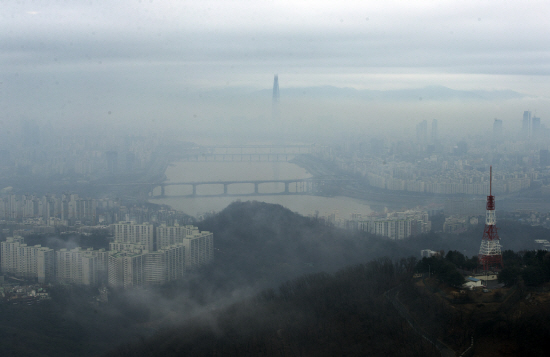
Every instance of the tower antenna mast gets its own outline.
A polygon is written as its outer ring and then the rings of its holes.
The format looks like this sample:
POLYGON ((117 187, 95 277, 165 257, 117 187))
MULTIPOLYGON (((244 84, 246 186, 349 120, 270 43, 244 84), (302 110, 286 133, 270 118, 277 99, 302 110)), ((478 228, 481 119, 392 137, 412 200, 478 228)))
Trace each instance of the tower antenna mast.
POLYGON ((478 256, 480 265, 481 265, 486 273, 492 269, 502 269, 502 258, 500 240, 498 234, 498 230, 496 226, 495 205, 495 199, 492 193, 492 166, 490 166, 490 185, 489 196, 487 196, 486 213, 486 219, 484 232, 478 256))

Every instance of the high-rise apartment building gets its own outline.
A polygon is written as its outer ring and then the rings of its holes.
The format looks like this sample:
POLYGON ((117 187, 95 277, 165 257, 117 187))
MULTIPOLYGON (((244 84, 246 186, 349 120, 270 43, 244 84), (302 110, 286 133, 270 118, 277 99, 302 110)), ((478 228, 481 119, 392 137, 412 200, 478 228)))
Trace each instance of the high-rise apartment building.
POLYGON ((145 246, 141 244, 119 242, 115 240, 114 242, 109 243, 109 250, 112 251, 133 251, 137 249, 143 250, 147 250, 145 246))
POLYGON ((145 282, 145 261, 146 253, 140 250, 136 250, 134 251, 115 251, 109 252, 108 263, 108 282, 109 286, 121 288, 127 288, 143 286, 145 282))
POLYGON ((147 224, 140 225, 133 222, 121 222, 115 225, 115 241, 110 244, 110 251, 77 248, 71 249, 61 249, 55 252, 51 249, 39 246, 27 246, 22 237, 11 237, 0 243, 1 272, 24 278, 37 278, 41 283, 56 280, 61 283, 84 285, 92 285, 107 283, 111 286, 124 288, 163 283, 183 278, 186 270, 199 267, 211 261, 213 257, 213 234, 209 232, 201 232, 195 226, 163 225, 157 228, 157 233, 160 237, 158 249, 153 251, 153 225, 147 224))
POLYGON ((425 120, 417 124, 416 129, 417 142, 420 144, 426 144, 428 137, 428 128, 427 121, 425 120))
POLYGON ((186 264, 187 268, 190 269, 197 268, 210 262, 213 258, 213 234, 207 231, 199 232, 197 228, 191 235, 186 236, 183 242, 185 246, 186 264))
POLYGON ((182 226, 177 225, 171 226, 162 225, 156 228, 158 244, 162 248, 169 246, 181 244, 185 245, 186 265, 189 270, 209 263, 213 257, 213 234, 207 231, 199 232, 198 228, 191 225, 182 226))
POLYGON ((54 254, 54 250, 46 247, 41 247, 41 245, 27 246, 22 237, 8 237, 5 242, 0 242, 1 269, 3 273, 12 274, 17 277, 32 279, 36 278, 40 282, 48 282, 53 280, 55 272, 55 267, 54 254))
POLYGON ((108 253, 103 249, 93 251, 93 248, 83 249, 78 247, 70 250, 66 249, 62 249, 56 252, 56 263, 57 271, 56 273, 57 281, 61 283, 68 283, 80 285, 94 285, 106 282, 108 258, 108 253))
POLYGON ((182 278, 186 270, 201 266, 211 261, 213 256, 213 234, 209 232, 200 232, 198 228, 190 225, 182 226, 176 224, 169 226, 163 224, 155 228, 157 250, 148 249, 147 243, 151 233, 148 227, 152 225, 145 224, 140 228, 134 222, 121 222, 115 225, 115 241, 110 243, 108 279, 110 286, 125 287, 156 284, 160 284, 182 278), (139 236, 146 236, 145 240, 139 236))
POLYGON ((153 252, 148 252, 145 257, 145 284, 161 284, 166 282, 183 278, 185 271, 185 246, 182 244, 178 244, 153 252))
POLYGON ((16 274, 17 269, 18 265, 18 247, 25 242, 24 241, 23 237, 16 236, 14 237, 8 237, 5 242, 0 242, 1 256, 1 267, 2 273, 16 274))
POLYGON ((359 220, 357 226, 359 230, 365 231, 374 234, 387 237, 396 240, 400 240, 413 235, 429 232, 431 228, 431 221, 429 221, 427 212, 421 211, 408 211, 404 212, 396 212, 383 218, 370 217, 366 220, 359 220))
POLYGON ((79 198, 77 194, 65 195, 58 197, 54 195, 48 195, 40 197, 32 195, 17 195, 11 194, 0 199, 0 219, 13 220, 19 221, 27 218, 38 217, 42 217, 46 222, 51 218, 56 218, 64 220, 69 220, 94 223, 96 216, 97 200, 93 199, 79 198))
POLYGON ((41 283, 49 282, 53 280, 55 276, 55 250, 45 247, 37 247, 36 260, 37 258, 37 274, 38 282, 41 283))
POLYGON ((195 226, 189 225, 182 226, 175 224, 172 226, 168 226, 164 224, 156 227, 157 244, 158 249, 162 249, 169 246, 173 245, 177 243, 182 243, 185 237, 192 234, 194 230, 198 230, 195 226))
POLYGON ((529 111, 524 111, 522 122, 522 135, 524 139, 528 139, 530 137, 531 131, 531 112, 529 111))
POLYGON ((503 132, 503 124, 502 120, 494 118, 493 129, 493 138, 498 139, 502 138, 503 132))
POLYGON ((138 224, 134 222, 128 221, 124 221, 113 225, 114 227, 115 241, 121 243, 127 243, 140 244, 144 246, 146 250, 150 251, 154 251, 154 226, 148 223, 138 224))

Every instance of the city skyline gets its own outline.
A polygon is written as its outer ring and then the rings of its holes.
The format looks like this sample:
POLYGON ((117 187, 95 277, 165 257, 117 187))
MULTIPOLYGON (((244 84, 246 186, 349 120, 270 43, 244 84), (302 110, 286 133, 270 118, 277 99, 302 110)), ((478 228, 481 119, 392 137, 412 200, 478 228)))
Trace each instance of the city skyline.
POLYGON ((330 86, 360 90, 399 90, 440 86, 463 91, 511 90, 520 93, 520 97, 477 101, 458 98, 430 100, 424 96, 395 103, 368 102, 343 98, 324 99, 312 96, 285 98, 282 120, 298 124, 294 130, 302 134, 313 125, 323 134, 348 130, 400 130, 423 117, 437 117, 440 125, 457 132, 486 119, 485 127, 490 130, 493 117, 508 121, 528 108, 542 118, 550 111, 547 57, 548 39, 543 36, 550 29, 545 16, 549 6, 543 2, 509 2, 505 4, 451 1, 403 3, 352 2, 335 5, 328 2, 284 2, 255 4, 193 1, 182 4, 167 4, 125 1, 112 5, 79 1, 66 4, 7 3, 2 5, 0 28, 5 35, 0 40, 4 65, 0 80, 0 125, 4 128, 25 118, 56 123, 66 129, 106 127, 143 132, 216 133, 257 132, 266 126, 254 122, 269 122, 271 115, 270 95, 255 97, 253 92, 270 88, 273 73, 279 73, 281 96, 286 89, 330 86), (516 21, 519 16, 529 19, 528 23, 516 21))
POLYGON ((550 44, 549 1, 448 0, 380 1, 120 0, 27 1, 0 1, 0 329, 0 355, 109 356, 150 354, 219 355, 459 355, 496 353, 544 355, 545 330, 536 329, 550 316, 540 309, 550 295, 542 290, 550 284, 549 240, 550 218, 550 44))

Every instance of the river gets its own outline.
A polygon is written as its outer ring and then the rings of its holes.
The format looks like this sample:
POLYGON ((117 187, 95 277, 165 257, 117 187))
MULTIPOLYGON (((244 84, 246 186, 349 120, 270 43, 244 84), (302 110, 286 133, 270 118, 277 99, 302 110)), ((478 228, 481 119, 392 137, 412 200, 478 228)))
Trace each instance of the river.
MULTIPOLYGON (((165 204, 192 216, 197 217, 205 213, 221 211, 232 202, 238 200, 244 201, 255 200, 275 204, 279 204, 299 214, 306 215, 318 213, 321 217, 335 214, 336 218, 349 219, 352 213, 368 214, 372 211, 367 202, 347 197, 324 197, 309 195, 278 195, 215 197, 174 197, 192 193, 192 186, 166 186, 165 198, 150 199, 151 203, 165 204)), ((167 182, 239 181, 254 180, 278 180, 301 179, 312 177, 306 170, 292 163, 286 162, 193 162, 184 161, 171 164, 166 171, 167 182)), ((223 193, 223 185, 198 185, 197 190, 197 195, 210 195, 223 193)), ((228 194, 239 194, 250 193, 254 191, 254 184, 233 184, 228 186, 228 194)), ((266 183, 259 186, 259 193, 274 193, 284 191, 284 183, 266 183)), ((294 192, 297 188, 291 184, 289 188, 290 192, 294 192)))

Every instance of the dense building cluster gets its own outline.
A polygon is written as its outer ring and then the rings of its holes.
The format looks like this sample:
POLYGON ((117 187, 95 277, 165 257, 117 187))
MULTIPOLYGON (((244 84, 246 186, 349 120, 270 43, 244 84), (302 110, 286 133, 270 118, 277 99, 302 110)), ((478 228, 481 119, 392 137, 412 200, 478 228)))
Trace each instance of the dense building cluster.
POLYGON ((0 265, 2 273, 7 274, 11 274, 18 277, 29 279, 37 278, 40 283, 51 281, 55 275, 55 255, 54 250, 46 247, 41 247, 40 245, 28 246, 24 242, 24 238, 20 237, 8 237, 6 241, 0 243, 0 265))
POLYGON ((481 138, 471 137, 461 139, 452 133, 445 138, 441 137, 437 119, 431 122, 431 136, 429 122, 425 120, 416 125, 416 137, 410 136, 400 137, 396 136, 380 137, 370 139, 363 137, 351 138, 341 145, 325 147, 316 154, 320 158, 331 162, 343 172, 352 174, 356 177, 362 177, 369 186, 382 190, 447 195, 474 195, 485 196, 489 194, 488 171, 489 164, 495 167, 493 178, 493 192, 497 194, 517 193, 523 190, 540 188, 550 192, 550 156, 548 148, 548 129, 541 123, 541 119, 532 115, 528 110, 524 112, 521 128, 512 126, 507 130, 502 120, 495 119, 493 125, 493 134, 485 133, 481 138))
POLYGON ((191 223, 192 219, 184 213, 165 206, 150 205, 142 203, 137 204, 126 200, 107 198, 96 198, 82 197, 77 194, 49 194, 41 196, 28 194, 24 195, 19 195, 3 192, 0 198, 0 224, 8 225, 13 229, 18 229, 12 234, 24 236, 31 234, 53 233, 76 229, 85 226, 93 227, 106 226, 122 221, 133 221, 138 223, 149 222, 155 223, 164 222, 171 225, 175 222, 182 222, 191 223))
POLYGON ((10 194, 0 199, 0 219, 15 221, 20 221, 24 219, 40 217, 47 223, 52 218, 57 218, 66 221, 71 220, 90 221, 95 219, 99 200, 86 198, 82 198, 75 194, 64 194, 59 196, 53 195, 45 195, 40 197, 33 195, 20 195, 10 194))
POLYGON ((177 225, 171 226, 162 225, 155 227, 150 223, 137 224, 133 222, 121 222, 114 225, 115 233, 115 240, 110 245, 108 268, 109 273, 108 278, 109 285, 115 287, 126 287, 153 284, 159 284, 181 278, 186 270, 199 267, 211 261, 213 257, 213 234, 205 231, 201 232, 195 227, 190 225, 182 226, 177 225))
POLYGON ((85 135, 65 134, 59 128, 55 129, 49 124, 43 125, 33 120, 23 120, 18 129, 15 124, 11 129, 13 135, 6 135, 11 130, 4 130, 2 140, 5 145, 0 152, 0 159, 1 177, 14 177, 28 175, 45 179, 76 178, 83 180, 97 179, 103 177, 108 177, 125 172, 137 173, 146 168, 151 164, 155 151, 161 140, 153 135, 148 137, 121 135, 107 132, 93 133, 89 132, 85 135))
POLYGON ((77 194, 63 194, 59 195, 51 194, 40 196, 30 194, 24 195, 8 194, 0 198, 0 220, 4 220, 10 222, 23 222, 31 220, 36 224, 53 227, 56 226, 71 226, 81 224, 111 224, 113 219, 122 217, 128 212, 123 212, 125 208, 118 200, 85 198, 81 197, 77 194))
MULTIPOLYGON (((381 162, 375 164, 371 162, 367 165, 358 165, 357 171, 361 172, 368 181, 371 186, 383 189, 392 190, 441 194, 454 194, 487 195, 489 191, 488 175, 475 171, 467 171, 462 169, 463 165, 467 165, 468 161, 453 163, 443 161, 439 170, 427 171, 412 167, 405 168, 408 164, 398 162, 389 164, 381 162), (407 177, 403 177, 403 172, 407 172, 407 177)), ((530 187, 532 180, 537 180, 537 173, 512 172, 505 174, 495 174, 494 179, 494 191, 500 193, 509 193, 521 191, 530 187)), ((433 159, 437 162, 437 158, 433 159)))
POLYGON ((429 232, 431 229, 431 223, 427 211, 408 210, 407 211, 386 213, 382 215, 370 215, 365 217, 356 214, 348 224, 352 224, 353 228, 373 234, 386 237, 397 240, 420 234, 429 232))
POLYGON ((205 231, 201 232, 195 227, 190 225, 180 226, 176 224, 172 226, 161 225, 156 227, 148 223, 138 224, 134 222, 121 222, 114 225, 114 240, 110 245, 109 252, 104 249, 95 250, 91 248, 85 249, 80 248, 55 250, 40 245, 28 246, 24 242, 24 238, 19 236, 9 237, 5 241, 0 243, 0 265, 2 273, 25 279, 36 279, 40 282, 53 282, 82 285, 91 285, 106 284, 110 286, 127 288, 162 283, 183 278, 186 271, 197 268, 210 262, 213 257, 213 234, 205 231))

